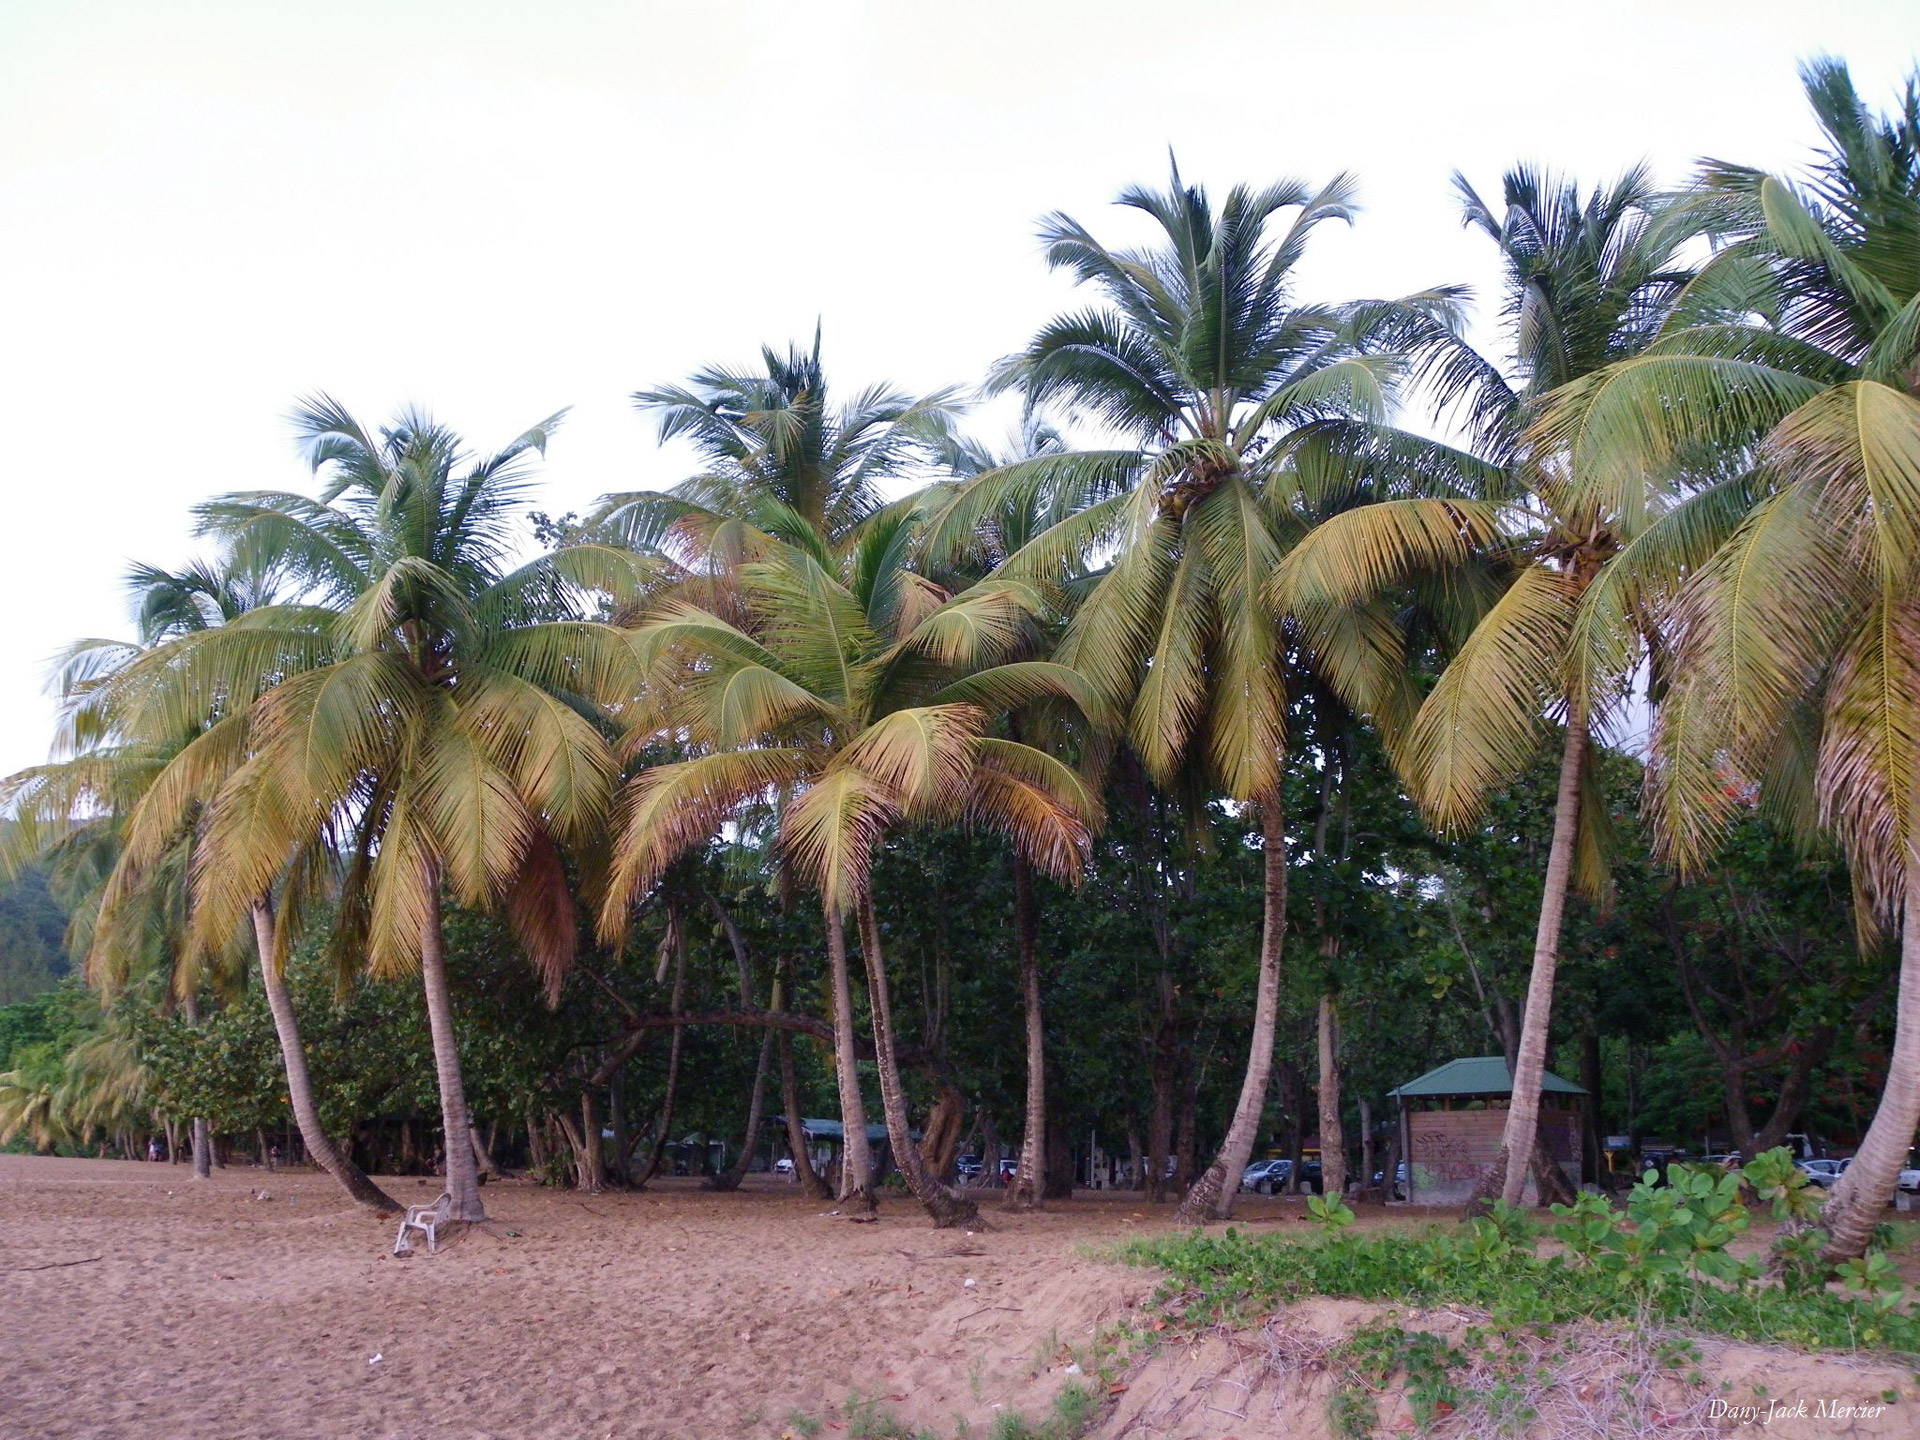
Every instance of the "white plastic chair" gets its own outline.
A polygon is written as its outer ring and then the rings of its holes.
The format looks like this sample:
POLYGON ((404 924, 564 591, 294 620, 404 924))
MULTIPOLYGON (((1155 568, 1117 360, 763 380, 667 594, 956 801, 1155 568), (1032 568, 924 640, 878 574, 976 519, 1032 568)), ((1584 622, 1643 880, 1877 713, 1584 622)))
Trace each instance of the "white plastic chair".
POLYGON ((450 1192, 443 1191, 431 1205, 408 1207, 399 1225, 393 1255, 400 1256, 411 1254, 412 1246, 408 1238, 408 1230, 420 1230, 426 1237, 427 1250, 430 1255, 436 1252, 437 1230, 452 1218, 453 1201, 450 1192))

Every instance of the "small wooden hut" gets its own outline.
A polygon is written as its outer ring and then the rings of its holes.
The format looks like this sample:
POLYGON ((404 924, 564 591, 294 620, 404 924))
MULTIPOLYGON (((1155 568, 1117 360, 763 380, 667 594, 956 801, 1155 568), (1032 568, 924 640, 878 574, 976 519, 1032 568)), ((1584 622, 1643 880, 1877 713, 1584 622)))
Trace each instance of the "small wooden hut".
MULTIPOLYGON (((1505 1127, 1513 1083, 1503 1055, 1455 1059, 1389 1092, 1399 1103, 1402 1154, 1407 1157, 1407 1199, 1414 1203, 1440 1205, 1465 1203, 1483 1172, 1496 1160, 1505 1127)), ((1544 1073, 1539 1118, 1539 1135, 1574 1189, 1579 1185, 1583 1108, 1588 1092, 1550 1072, 1544 1073)), ((1534 1201, 1532 1177, 1528 1177, 1527 1199, 1534 1201)))

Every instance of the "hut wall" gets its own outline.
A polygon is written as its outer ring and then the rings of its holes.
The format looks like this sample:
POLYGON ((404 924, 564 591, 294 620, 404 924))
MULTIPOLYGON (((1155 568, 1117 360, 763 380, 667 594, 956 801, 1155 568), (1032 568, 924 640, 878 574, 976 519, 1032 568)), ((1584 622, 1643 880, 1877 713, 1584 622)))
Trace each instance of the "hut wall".
MULTIPOLYGON (((1497 1157, 1507 1117, 1506 1109, 1413 1110, 1409 1115, 1411 1201, 1442 1206, 1466 1202, 1479 1178, 1497 1157)), ((1540 1133, 1574 1189, 1579 1185, 1579 1109, 1542 1107, 1539 1114, 1540 1133)), ((1538 1203, 1530 1177, 1524 1198, 1527 1204, 1538 1203)))

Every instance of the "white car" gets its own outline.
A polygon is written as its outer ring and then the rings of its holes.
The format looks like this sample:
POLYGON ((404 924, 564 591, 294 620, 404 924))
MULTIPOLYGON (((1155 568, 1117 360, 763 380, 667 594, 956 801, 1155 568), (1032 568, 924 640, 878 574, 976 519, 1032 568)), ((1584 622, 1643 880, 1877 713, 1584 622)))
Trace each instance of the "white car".
POLYGON ((1908 1166, 1900 1172, 1897 1183, 1900 1190, 1912 1193, 1920 1193, 1920 1160, 1910 1153, 1908 1166))

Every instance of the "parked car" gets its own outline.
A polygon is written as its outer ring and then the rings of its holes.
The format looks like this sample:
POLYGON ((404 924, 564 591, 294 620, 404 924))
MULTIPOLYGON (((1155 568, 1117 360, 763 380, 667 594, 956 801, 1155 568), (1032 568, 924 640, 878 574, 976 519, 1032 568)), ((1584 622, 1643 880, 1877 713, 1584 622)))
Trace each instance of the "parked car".
POLYGON ((1897 1183, 1900 1190, 1920 1194, 1920 1157, 1910 1152, 1906 1167, 1900 1173, 1897 1183))
POLYGON ((1823 1189, 1830 1189, 1845 1171, 1850 1161, 1842 1159, 1812 1159, 1796 1161, 1796 1165, 1805 1175, 1810 1183, 1823 1189))
POLYGON ((984 1165, 980 1158, 970 1154, 958 1156, 956 1163, 957 1172, 962 1180, 971 1180, 982 1174, 984 1170, 984 1165))
POLYGON ((1000 1160, 998 1167, 998 1176, 1001 1184, 1010 1184, 1018 1172, 1018 1161, 1016 1157, 1005 1157, 1000 1160))
POLYGON ((1261 1194, 1272 1194, 1276 1188, 1284 1184, 1291 1162, 1284 1159, 1269 1159, 1249 1165, 1243 1172, 1239 1189, 1261 1194))
POLYGON ((795 1170, 794 1162, 791 1156, 783 1156, 776 1161, 773 1168, 775 1173, 784 1178, 791 1178, 795 1170))
MULTIPOLYGON (((1396 1167, 1393 1194, 1396 1199, 1406 1199, 1407 1165, 1403 1159, 1396 1167)), ((1376 1171, 1372 1178, 1372 1184, 1377 1187, 1383 1184, 1385 1177, 1384 1171, 1376 1171)))
POLYGON ((1737 1168, 1743 1164, 1743 1157, 1740 1151, 1736 1151, 1716 1153, 1704 1155, 1699 1163, 1716 1165, 1729 1170, 1737 1168))

